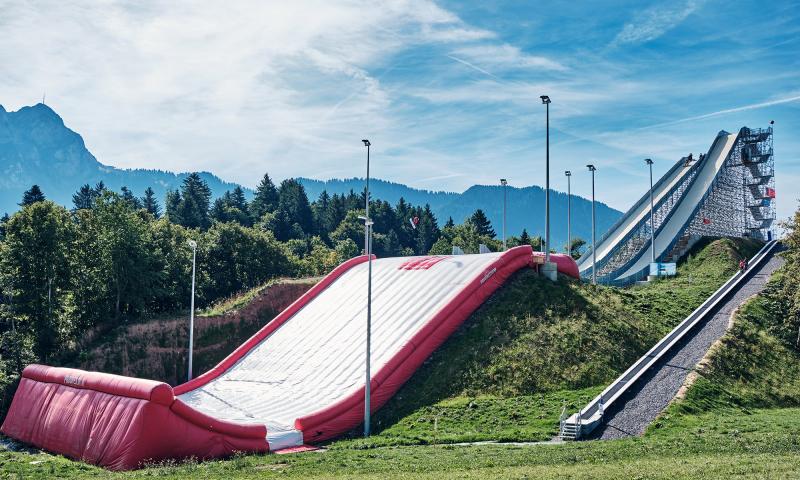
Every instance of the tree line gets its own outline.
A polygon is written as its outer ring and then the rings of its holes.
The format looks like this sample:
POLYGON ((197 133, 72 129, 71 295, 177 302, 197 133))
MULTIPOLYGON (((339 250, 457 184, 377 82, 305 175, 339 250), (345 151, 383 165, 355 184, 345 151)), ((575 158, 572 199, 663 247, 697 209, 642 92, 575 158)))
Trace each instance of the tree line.
MULTIPOLYGON (((11 384, 25 365, 35 361, 45 362, 79 347, 80 340, 87 330, 103 331, 119 324, 154 314, 179 311, 189 307, 192 251, 188 240, 197 241, 197 278, 196 301, 199 308, 277 277, 323 275, 342 262, 363 252, 365 192, 329 195, 326 191, 311 203, 299 181, 289 178, 276 186, 266 173, 249 201, 240 186, 212 201, 212 191, 201 177, 194 172, 186 177, 179 189, 167 192, 163 207, 150 187, 139 197, 126 187, 115 193, 101 183, 81 186, 75 193, 71 210, 49 201, 36 184, 24 193, 19 211, 0 220, 0 386, 11 384)), ((401 198, 395 205, 379 200, 370 200, 370 216, 374 222, 373 251, 378 257, 429 254, 450 254, 454 245, 475 254, 482 243, 497 251, 503 247, 485 213, 480 209, 458 226, 450 217, 442 227, 428 205, 415 207, 401 198)), ((523 231, 521 236, 508 238, 508 245, 530 244, 539 249, 542 240, 523 231)))

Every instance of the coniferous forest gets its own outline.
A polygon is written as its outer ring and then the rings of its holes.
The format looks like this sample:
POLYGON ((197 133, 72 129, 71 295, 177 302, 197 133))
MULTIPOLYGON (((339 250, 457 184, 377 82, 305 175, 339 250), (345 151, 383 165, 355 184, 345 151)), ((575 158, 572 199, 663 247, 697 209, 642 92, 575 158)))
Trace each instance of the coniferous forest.
MULTIPOLYGON (((180 189, 168 192, 162 203, 149 187, 140 196, 123 186, 117 193, 100 184, 80 186, 73 196, 73 208, 67 209, 49 200, 36 184, 24 193, 18 212, 0 219, 0 283, 3 287, 0 308, 0 387, 3 391, 2 406, 7 406, 22 367, 33 362, 48 362, 75 351, 83 334, 106 331, 122 323, 186 309, 191 297, 192 240, 196 241, 196 303, 199 308, 277 277, 320 276, 345 260, 363 253, 365 192, 329 195, 324 190, 315 201, 310 201, 301 183, 291 178, 275 185, 266 173, 249 202, 239 186, 212 201, 212 191, 198 173, 187 175, 180 189)), ((411 205, 402 198, 394 205, 372 198, 369 213, 374 222, 373 252, 380 257, 451 253, 453 245, 474 254, 481 243, 496 251, 503 245, 483 211, 478 210, 458 224, 450 217, 442 225, 428 206, 411 205)), ((524 243, 540 248, 541 240, 524 232, 507 240, 510 247, 524 243)), ((577 239, 573 245, 577 251, 583 243, 577 239)))

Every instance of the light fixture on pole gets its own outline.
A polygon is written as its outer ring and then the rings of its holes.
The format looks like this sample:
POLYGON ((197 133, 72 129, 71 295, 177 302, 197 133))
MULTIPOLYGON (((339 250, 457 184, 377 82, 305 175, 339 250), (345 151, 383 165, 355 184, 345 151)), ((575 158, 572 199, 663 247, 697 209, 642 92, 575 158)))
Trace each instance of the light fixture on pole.
POLYGON ((550 198, 549 175, 549 104, 552 102, 548 95, 541 95, 540 97, 542 102, 546 107, 546 164, 545 207, 545 243, 545 263, 550 263, 550 198))
POLYGON ((649 167, 650 189, 650 212, 651 234, 651 263, 656 263, 655 244, 655 232, 654 209, 653 182, 652 167, 653 163, 652 159, 648 158, 644 160, 649 167))
POLYGON ((365 215, 363 218, 365 226, 365 253, 368 259, 367 312, 366 353, 366 367, 364 421, 364 436, 368 437, 370 433, 371 397, 371 374, 370 370, 371 356, 371 301, 372 267, 371 244, 372 221, 369 216, 369 184, 370 148, 371 144, 369 140, 363 138, 362 142, 367 148, 367 168, 365 192, 365 215))
POLYGON ((507 180, 504 178, 499 180, 503 188, 503 217, 502 232, 503 248, 504 252, 507 248, 506 233, 506 219, 507 197, 506 192, 507 188, 507 180))
POLYGON ((567 191, 568 189, 567 222, 568 237, 567 240, 567 254, 572 256, 571 231, 571 171, 568 170, 564 172, 567 179, 568 186, 567 191))
POLYGON ((596 285, 596 242, 595 211, 595 173, 596 169, 593 164, 588 164, 587 167, 591 173, 592 179, 592 284, 596 285))
POLYGON ((189 240, 188 243, 192 250, 192 276, 191 289, 190 312, 189 337, 188 360, 188 380, 192 380, 193 366, 193 335, 194 313, 195 282, 196 262, 196 254, 197 242, 194 240, 189 240))

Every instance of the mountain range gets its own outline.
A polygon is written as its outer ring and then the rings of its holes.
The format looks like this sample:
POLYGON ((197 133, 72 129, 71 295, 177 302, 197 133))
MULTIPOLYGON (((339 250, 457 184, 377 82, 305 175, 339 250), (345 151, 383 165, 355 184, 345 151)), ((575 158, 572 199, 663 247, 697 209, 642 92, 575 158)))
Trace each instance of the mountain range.
MULTIPOLYGON (((71 206, 73 193, 83 184, 93 185, 101 181, 110 189, 118 191, 125 185, 139 196, 150 186, 162 201, 167 191, 178 188, 189 172, 179 173, 148 169, 122 169, 100 163, 88 150, 81 136, 67 127, 61 117, 47 105, 39 104, 8 112, 0 104, 0 212, 12 213, 17 210, 23 192, 37 183, 49 199, 66 206, 71 206)), ((503 186, 474 185, 462 193, 423 190, 384 180, 370 179, 371 197, 395 204, 401 197, 415 205, 429 204, 442 226, 450 216, 458 224, 479 208, 485 211, 499 237, 502 229, 503 186)), ((524 227, 532 236, 544 234, 544 189, 537 186, 518 188, 508 186, 507 191, 507 235, 519 235, 524 227)), ((312 202, 324 189, 330 194, 363 190, 364 180, 359 178, 323 180, 299 178, 312 202)), ((567 228, 567 194, 551 190, 551 234, 554 247, 566 244, 567 228)), ((591 237, 591 201, 574 195, 572 201, 572 235, 587 239, 591 237)), ((620 212, 598 201, 596 214, 598 235, 606 230, 621 216, 620 212)), ((236 184, 224 181, 210 172, 199 172, 216 197, 233 188, 236 184)), ((252 195, 252 189, 244 188, 247 194, 252 195)))

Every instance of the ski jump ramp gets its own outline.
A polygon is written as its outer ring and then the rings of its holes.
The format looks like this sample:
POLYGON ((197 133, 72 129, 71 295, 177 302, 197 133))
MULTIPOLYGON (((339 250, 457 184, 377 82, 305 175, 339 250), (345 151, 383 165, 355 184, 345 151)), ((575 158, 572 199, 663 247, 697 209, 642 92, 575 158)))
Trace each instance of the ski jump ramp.
MULTIPOLYGON (((144 461, 186 457, 209 458, 224 456, 237 451, 266 452, 323 441, 347 432, 360 424, 364 413, 367 258, 362 256, 343 263, 209 372, 174 388, 162 382, 32 364, 26 368, 2 429, 4 434, 35 446, 112 469, 138 468, 144 461)), ((469 255, 385 258, 373 261, 371 410, 379 410, 425 361, 496 289, 518 270, 534 265, 534 254, 528 245, 499 253, 469 255)), ((576 262, 564 255, 550 255, 561 272, 578 278, 576 262)))
MULTIPOLYGON (((650 213, 650 195, 648 190, 597 242, 595 267, 599 283, 625 285, 646 278, 653 257, 659 262, 673 262, 680 256, 691 241, 702 236, 747 236, 769 241, 774 217, 774 171, 772 153, 772 129, 751 129, 744 126, 736 135, 723 131, 717 135, 707 153, 696 159, 681 158, 653 186, 654 213, 652 223, 650 213), (655 256, 650 242, 655 230, 655 256)), ((593 265, 591 249, 578 260, 579 271, 584 278, 591 277, 593 265)))

